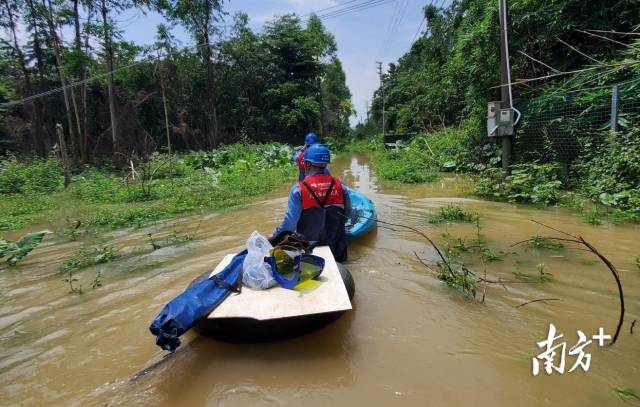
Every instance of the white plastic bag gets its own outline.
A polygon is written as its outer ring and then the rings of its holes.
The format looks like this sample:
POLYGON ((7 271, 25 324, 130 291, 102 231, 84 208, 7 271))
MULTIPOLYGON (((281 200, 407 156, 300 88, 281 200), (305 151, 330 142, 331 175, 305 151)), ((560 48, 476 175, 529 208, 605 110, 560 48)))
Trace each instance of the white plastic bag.
POLYGON ((268 240, 256 231, 254 231, 247 240, 246 245, 248 253, 243 262, 243 272, 242 281, 244 285, 250 288, 262 290, 267 289, 277 284, 273 277, 273 273, 269 264, 264 261, 264 257, 268 255, 272 247, 268 240))

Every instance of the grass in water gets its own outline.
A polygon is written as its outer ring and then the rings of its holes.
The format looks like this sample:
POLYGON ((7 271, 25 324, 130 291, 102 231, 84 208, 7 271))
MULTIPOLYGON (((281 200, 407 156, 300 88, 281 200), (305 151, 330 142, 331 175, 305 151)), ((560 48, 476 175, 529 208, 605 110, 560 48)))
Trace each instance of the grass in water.
POLYGON ((538 275, 534 275, 518 272, 513 272, 514 277, 518 280, 522 282, 528 283, 541 284, 553 280, 553 274, 546 271, 546 263, 540 263, 537 266, 538 275))
POLYGON ((559 242, 536 235, 532 237, 529 243, 529 247, 530 246, 537 249, 549 250, 554 251, 559 251, 565 247, 561 242, 559 242))
POLYGON ((634 389, 628 388, 624 388, 624 389, 615 387, 613 391, 619 399, 625 402, 628 400, 634 399, 636 400, 640 400, 640 396, 636 393, 634 389))
POLYGON ((470 212, 459 206, 453 204, 449 204, 446 206, 440 208, 440 212, 430 220, 431 223, 454 222, 475 222, 479 219, 479 215, 474 212, 470 212))
POLYGON ((588 223, 595 226, 601 225, 603 223, 601 214, 600 213, 597 209, 598 208, 594 208, 590 210, 583 213, 583 219, 588 223))
MULTIPOLYGON (((64 262, 60 269, 63 275, 63 281, 69 283, 70 293, 82 294, 82 284, 75 285, 79 280, 74 276, 79 271, 94 265, 108 263, 115 260, 118 256, 113 247, 105 246, 94 247, 90 248, 83 246, 74 253, 71 258, 64 262)), ((92 287, 95 288, 102 286, 101 277, 101 273, 98 272, 92 283, 92 287)))

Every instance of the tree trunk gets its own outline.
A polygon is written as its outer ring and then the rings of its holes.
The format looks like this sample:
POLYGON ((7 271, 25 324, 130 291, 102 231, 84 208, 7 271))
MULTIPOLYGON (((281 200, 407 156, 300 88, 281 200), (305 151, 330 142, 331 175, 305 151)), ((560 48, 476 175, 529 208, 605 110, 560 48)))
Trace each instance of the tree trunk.
POLYGON ((116 111, 115 93, 112 70, 113 72, 113 50, 111 40, 111 34, 109 25, 107 19, 107 15, 108 11, 106 5, 106 0, 101 0, 101 11, 103 23, 103 33, 104 47, 107 71, 108 100, 110 113, 112 139, 113 153, 112 157, 114 164, 119 162, 118 127, 118 123, 116 111))
MULTIPOLYGON (((69 92, 67 88, 67 81, 64 72, 60 49, 60 43, 54 25, 51 4, 49 1, 48 10, 48 15, 46 16, 47 24, 49 28, 49 33, 53 47, 55 58, 55 62, 63 90, 63 95, 69 130, 70 137, 72 144, 72 148, 74 148, 76 137, 73 119, 73 114, 71 110, 70 99, 69 92)), ((43 6, 47 7, 43 0, 43 6)))
POLYGON ((164 80, 164 73, 161 68, 159 71, 159 76, 161 88, 161 93, 163 104, 164 115, 166 135, 168 153, 170 161, 171 159, 171 153, 172 155, 171 144, 170 131, 169 124, 167 103, 166 90, 164 80))
MULTIPOLYGON (((75 35, 74 45, 77 58, 81 58, 78 75, 80 79, 80 91, 82 107, 79 109, 76 103, 75 95, 72 88, 72 94, 78 129, 78 141, 80 157, 83 163, 87 163, 86 154, 86 135, 83 130, 86 129, 85 99, 85 86, 84 81, 86 77, 85 63, 82 48, 82 43, 80 22, 79 13, 79 0, 73 0, 73 12, 75 35)), ((74 162, 76 161, 77 157, 74 157, 74 162)))
POLYGON ((210 22, 210 9, 211 5, 210 2, 205 0, 207 6, 205 22, 202 34, 204 41, 202 53, 207 69, 207 116, 208 134, 210 147, 215 147, 217 140, 217 116, 215 104, 215 75, 211 52, 211 45, 209 36, 210 22))
MULTIPOLYGON (((84 82, 81 89, 82 91, 81 97, 82 107, 83 136, 81 150, 83 153, 82 160, 84 164, 88 164, 90 161, 90 156, 88 152, 89 146, 88 140, 89 140, 87 96, 87 87, 84 82)), ((85 55, 89 55, 89 33, 85 33, 85 41, 84 45, 85 49, 85 55)), ((85 67, 84 64, 81 73, 81 80, 85 81, 87 77, 86 65, 85 67)), ((88 10, 87 20, 88 24, 91 20, 92 14, 92 9, 91 6, 88 10)))
POLYGON ((64 133, 63 128, 61 124, 56 124, 56 132, 58 139, 58 151, 55 151, 62 166, 64 175, 64 188, 66 189, 69 185, 71 181, 70 169, 66 151, 66 146, 64 138, 64 133))

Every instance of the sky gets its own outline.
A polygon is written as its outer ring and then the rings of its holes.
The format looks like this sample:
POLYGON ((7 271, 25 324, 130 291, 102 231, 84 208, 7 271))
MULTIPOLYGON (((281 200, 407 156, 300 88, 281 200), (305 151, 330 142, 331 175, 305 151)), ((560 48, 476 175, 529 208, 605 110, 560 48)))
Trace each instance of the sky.
MULTIPOLYGON (((352 94, 352 101, 357 113, 350 122, 354 125, 366 117, 366 108, 379 84, 376 61, 382 61, 384 71, 389 63, 395 61, 410 49, 411 44, 419 31, 424 30, 422 9, 431 0, 384 0, 378 6, 323 20, 325 26, 335 37, 338 49, 338 56, 342 62, 346 74, 347 84, 352 94)), ((255 31, 261 31, 264 23, 271 20, 274 16, 294 12, 301 16, 329 7, 361 3, 365 0, 226 0, 223 8, 229 15, 224 19, 231 24, 234 12, 241 11, 248 13, 251 28, 255 31)), ((155 26, 165 20, 156 13, 143 13, 136 11, 128 11, 116 17, 123 32, 124 39, 141 44, 153 44, 156 31, 155 26)), ((194 42, 182 28, 176 26, 172 32, 184 45, 190 45, 194 42)), ((434 0, 435 4, 447 3, 449 0, 434 0)))

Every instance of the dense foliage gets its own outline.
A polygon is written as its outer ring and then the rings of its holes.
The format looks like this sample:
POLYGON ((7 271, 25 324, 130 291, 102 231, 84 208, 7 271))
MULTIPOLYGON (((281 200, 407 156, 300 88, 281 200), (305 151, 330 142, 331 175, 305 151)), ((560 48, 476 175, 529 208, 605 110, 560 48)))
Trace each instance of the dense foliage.
POLYGON ((636 220, 640 220, 640 127, 631 130, 615 134, 610 134, 605 144, 594 151, 589 151, 582 156, 574 166, 576 171, 579 175, 577 183, 578 188, 593 200, 627 212, 636 220))
MULTIPOLYGON (((354 129, 357 137, 380 131, 383 96, 386 103, 386 133, 419 133, 408 145, 388 152, 377 152, 373 159, 382 177, 405 182, 421 182, 432 178, 437 170, 469 171, 482 173, 475 193, 495 199, 542 204, 559 203, 561 188, 575 187, 595 201, 621 210, 638 220, 640 173, 634 169, 640 160, 637 147, 640 122, 640 40, 636 37, 640 26, 640 9, 634 0, 600 0, 593 2, 566 0, 550 2, 515 0, 509 1, 509 44, 514 100, 524 113, 516 134, 516 163, 510 176, 505 178, 498 168, 500 161, 499 146, 486 136, 485 118, 487 101, 500 100, 499 3, 480 0, 456 0, 443 9, 430 5, 424 8, 427 29, 407 53, 389 67, 381 86, 375 93, 371 113, 367 121, 354 129), (620 88, 619 133, 610 133, 611 84, 625 81, 620 88), (437 145, 426 141, 441 139, 437 145)), ((599 222, 598 211, 593 209, 589 216, 594 224, 599 222)))
POLYGON ((226 17, 220 0, 172 0, 157 2, 131 2, 124 0, 103 0, 99 2, 51 2, 40 5, 30 0, 9 0, 0 5, 0 26, 10 35, 0 48, 0 104, 14 102, 73 82, 96 78, 68 89, 0 108, 0 153, 8 151, 35 153, 44 157, 58 141, 55 124, 61 123, 72 164, 96 161, 96 157, 111 155, 115 163, 128 163, 131 155, 146 157, 154 151, 210 149, 226 143, 272 140, 298 142, 307 131, 315 131, 321 136, 344 137, 349 133, 348 120, 353 110, 334 38, 314 14, 303 23, 296 15, 279 16, 266 24, 262 33, 249 29, 247 15, 240 13, 225 20, 231 30, 223 37, 217 27, 226 17), (183 46, 173 36, 168 25, 157 26, 157 42, 152 47, 143 47, 121 39, 116 12, 133 7, 156 10, 163 13, 172 26, 179 25, 192 35, 195 46, 183 46), (73 28, 73 35, 63 39, 56 33, 73 28), (112 77, 105 74, 116 69, 112 77), (26 27, 25 36, 19 33, 26 27))
MULTIPOLYGON (((386 97, 386 122, 388 131, 431 131, 435 128, 459 124, 463 120, 473 117, 475 126, 469 136, 478 139, 484 135, 483 125, 487 101, 500 99, 499 54, 499 21, 498 2, 479 0, 454 0, 449 7, 439 9, 432 4, 425 8, 426 33, 414 43, 410 51, 389 66, 388 72, 384 77, 384 89, 377 89, 373 103, 371 121, 381 123, 382 95, 386 97)), ((595 1, 567 0, 548 2, 525 0, 511 0, 509 4, 509 25, 512 78, 534 78, 556 72, 528 58, 525 54, 550 65, 558 71, 567 72, 582 68, 594 62, 567 47, 563 42, 577 48, 595 60, 606 62, 624 59, 619 55, 628 48, 577 30, 599 30, 631 32, 640 24, 640 10, 635 0, 599 0, 595 1)), ((614 68, 604 65, 597 78, 590 76, 590 86, 628 78, 640 72, 640 65, 614 68)), ((529 97, 548 91, 543 80, 528 86, 514 86, 514 97, 529 97)), ((553 87, 563 86, 564 81, 546 82, 553 87)), ((623 42, 629 42, 629 37, 622 37, 623 42)))
POLYGON ((560 196, 560 188, 562 184, 559 178, 559 166, 552 164, 527 163, 513 166, 511 175, 504 177, 502 171, 497 168, 491 168, 485 171, 476 186, 475 192, 479 195, 501 200, 548 205, 558 203, 560 196))

